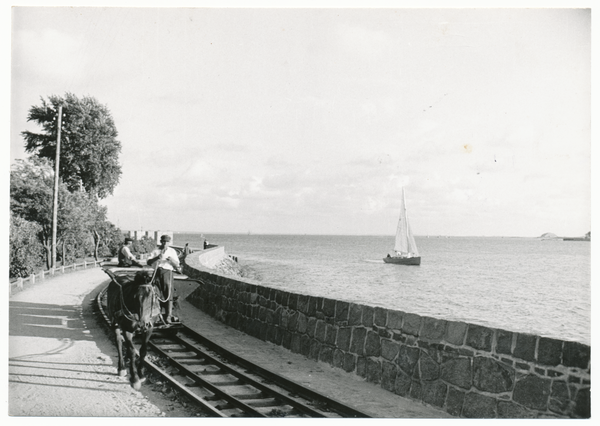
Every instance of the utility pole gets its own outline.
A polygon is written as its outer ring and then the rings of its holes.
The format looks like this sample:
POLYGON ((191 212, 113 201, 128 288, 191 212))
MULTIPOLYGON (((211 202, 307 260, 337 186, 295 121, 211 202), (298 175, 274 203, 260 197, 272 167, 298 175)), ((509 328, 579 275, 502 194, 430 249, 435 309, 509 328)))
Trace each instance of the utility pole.
POLYGON ((56 147, 55 167, 54 184, 53 204, 52 227, 52 247, 51 268, 55 268, 56 264, 57 217, 58 207, 58 198, 59 176, 60 140, 61 142, 62 113, 62 105, 59 105, 58 112, 57 142, 56 147))

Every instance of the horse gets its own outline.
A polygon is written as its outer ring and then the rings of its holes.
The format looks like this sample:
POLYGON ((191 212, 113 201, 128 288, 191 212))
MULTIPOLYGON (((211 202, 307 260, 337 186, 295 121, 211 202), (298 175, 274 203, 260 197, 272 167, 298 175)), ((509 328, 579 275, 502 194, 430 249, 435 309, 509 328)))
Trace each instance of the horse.
POLYGON ((147 351, 148 343, 152 335, 155 321, 161 312, 157 290, 154 286, 152 273, 147 271, 138 271, 133 280, 125 275, 117 276, 112 271, 104 270, 112 279, 107 290, 107 313, 115 334, 118 356, 118 374, 122 377, 127 374, 123 352, 123 341, 125 344, 130 362, 129 367, 131 386, 136 390, 141 389, 141 384, 145 379, 142 368, 147 351), (133 342, 134 334, 141 334, 141 346, 139 352, 139 359, 136 359, 136 350, 133 342))

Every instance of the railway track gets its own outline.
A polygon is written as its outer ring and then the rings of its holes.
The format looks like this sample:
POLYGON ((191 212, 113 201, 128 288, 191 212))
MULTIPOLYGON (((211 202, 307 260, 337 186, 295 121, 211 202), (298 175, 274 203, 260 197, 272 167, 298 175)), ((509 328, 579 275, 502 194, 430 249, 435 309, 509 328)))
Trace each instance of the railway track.
MULTIPOLYGON (((180 326, 156 330, 150 341, 148 355, 145 361, 145 368, 160 376, 173 387, 199 405, 200 409, 208 415, 216 417, 235 417, 366 418, 371 416, 364 413, 279 375, 227 350, 186 326, 180 326)), ((96 306, 107 324, 105 289, 97 295, 96 306)))

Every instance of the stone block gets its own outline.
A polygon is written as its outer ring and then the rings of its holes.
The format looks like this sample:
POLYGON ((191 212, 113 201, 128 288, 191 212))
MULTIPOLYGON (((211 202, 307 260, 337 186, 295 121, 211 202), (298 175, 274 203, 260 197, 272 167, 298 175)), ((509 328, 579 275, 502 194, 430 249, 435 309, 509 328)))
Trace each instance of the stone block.
POLYGON ((565 341, 563 348, 563 364, 568 367, 575 367, 583 369, 587 369, 590 359, 590 346, 586 345, 576 342, 571 342, 565 341))
POLYGON ((344 353, 340 350, 338 349, 334 349, 333 354, 333 367, 339 368, 343 368, 344 362, 344 353))
POLYGON ((428 317, 423 317, 423 324, 420 336, 422 338, 435 341, 440 341, 444 338, 446 330, 447 321, 439 319, 428 317))
POLYGON ((381 307, 375 307, 374 310, 374 317, 373 324, 376 326, 381 327, 385 327, 387 322, 387 309, 385 309, 381 307))
POLYGON ((334 318, 335 314, 335 308, 336 300, 325 298, 323 298, 322 312, 323 312, 326 317, 334 318))
POLYGON ((470 392, 465 395, 462 413, 465 418, 496 418, 496 400, 493 398, 479 394, 470 392))
POLYGON ((413 374, 419 358, 420 354, 420 350, 417 348, 404 345, 400 345, 399 350, 398 356, 396 362, 400 369, 404 371, 406 374, 411 375, 413 374))
POLYGON ((298 295, 297 306, 298 311, 299 311, 304 314, 308 314, 309 296, 307 295, 298 295))
POLYGON ((317 319, 313 317, 309 317, 308 320, 306 332, 309 337, 314 337, 316 332, 316 326, 318 321, 317 319))
POLYGON ((513 353, 514 356, 527 361, 534 361, 535 350, 537 338, 537 336, 523 333, 517 333, 516 344, 513 353))
POLYGON ((483 391, 493 393, 497 393, 506 392, 511 390, 514 382, 514 370, 490 358, 484 357, 475 357, 473 361, 473 382, 474 386, 483 391))
POLYGON ((279 302, 282 306, 287 307, 290 293, 286 291, 281 291, 280 295, 281 299, 281 302, 279 302))
POLYGON ((366 336, 365 349, 365 356, 379 357, 381 354, 381 346, 380 337, 377 333, 372 331, 368 331, 366 336))
POLYGON ((286 330, 282 330, 283 335, 282 342, 282 346, 287 349, 291 349, 291 338, 292 336, 290 332, 286 330))
POLYGON ((263 307, 267 306, 268 299, 263 296, 259 296, 258 301, 258 305, 263 307))
POLYGON ((356 374, 360 377, 366 378, 367 362, 367 358, 360 356, 358 356, 356 362, 356 374))
POLYGON ((465 389, 470 389, 472 385, 472 373, 471 358, 453 358, 455 359, 450 359, 442 363, 441 368, 441 378, 447 382, 465 389))
POLYGON ((350 352, 359 355, 364 355, 364 348, 366 337, 366 328, 354 328, 352 335, 350 347, 350 352))
POLYGON ((385 338, 387 339, 392 337, 392 332, 385 328, 377 328, 377 332, 380 337, 385 338))
POLYGON ((301 335, 296 333, 292 333, 291 339, 290 350, 294 353, 300 353, 301 351, 301 335))
POLYGON ((351 372, 355 370, 356 366, 356 356, 350 353, 344 353, 344 362, 343 367, 344 371, 349 372, 351 372))
POLYGON ((420 378, 424 381, 433 381, 437 380, 440 376, 440 365, 427 353, 422 353, 419 359, 420 378))
POLYGON ((281 328, 279 327, 275 327, 275 339, 274 343, 277 345, 282 346, 283 336, 283 332, 281 328))
POLYGON ((397 373, 394 388, 394 393, 401 396, 408 396, 411 384, 411 380, 409 376, 405 374, 398 370, 397 373))
POLYGON ((333 325, 327 324, 326 327, 325 339, 325 343, 329 345, 334 346, 336 341, 338 327, 333 325))
POLYGON ((288 317, 288 330, 292 331, 296 331, 297 330, 297 326, 298 312, 296 311, 290 311, 288 317))
POLYGON ((322 344, 321 349, 319 355, 319 361, 326 363, 331 365, 333 362, 333 349, 331 346, 323 345, 322 344))
POLYGON ((362 309, 362 325, 367 328, 369 328, 373 326, 374 316, 374 309, 373 307, 364 305, 362 309))
POLYGON ((457 417, 461 415, 462 410, 465 396, 465 393, 455 388, 449 387, 446 402, 446 411, 450 414, 457 417))
POLYGON ((342 327, 338 329, 337 336, 336 345, 340 350, 344 351, 348 351, 350 348, 350 344, 352 329, 349 327, 342 327))
POLYGON ((327 324, 323 321, 321 320, 317 320, 315 333, 315 337, 319 342, 324 343, 325 341, 325 336, 326 328, 327 324))
POLYGON ((349 317, 349 304, 348 302, 340 301, 336 301, 335 312, 335 321, 336 323, 343 322, 347 322, 349 317))
POLYGON ((495 352, 499 354, 505 354, 509 355, 512 354, 512 349, 513 333, 505 330, 499 329, 496 335, 496 343, 495 352))
POLYGON ((399 311, 388 310, 387 317, 387 326, 389 329, 396 330, 402 330, 403 312, 399 311))
POLYGON ((379 384, 381 380, 381 369, 382 369, 380 361, 369 358, 367 358, 367 363, 366 368, 367 366, 366 377, 367 381, 372 383, 379 384))
POLYGON ((267 328, 267 332, 266 341, 274 343, 275 342, 276 334, 277 327, 276 327, 272 325, 268 325, 267 328))
POLYGON ((272 288, 271 288, 269 292, 268 299, 274 302, 276 298, 276 294, 278 291, 278 289, 272 288))
POLYGON ((319 355, 321 348, 322 344, 316 340, 312 339, 310 343, 310 347, 309 358, 313 360, 318 361, 319 359, 319 355))
POLYGON ((491 350, 493 334, 493 330, 487 327, 479 326, 480 325, 468 324, 468 330, 466 340, 466 344, 471 347, 475 349, 482 350, 490 352, 491 350))
POLYGON ((279 325, 283 328, 288 328, 289 312, 287 309, 282 309, 281 311, 281 315, 279 321, 279 325))
POLYGON ((349 314, 348 325, 351 326, 357 326, 362 325, 362 311, 363 305, 351 304, 350 303, 349 310, 349 314))
POLYGON ((320 308, 322 304, 322 298, 320 297, 309 296, 308 305, 308 309, 307 316, 312 317, 316 316, 317 311, 320 311, 320 308))
POLYGON ((575 406, 574 413, 576 417, 582 418, 586 418, 586 419, 591 417, 591 409, 590 388, 586 387, 579 390, 577 393, 575 400, 575 406))
POLYGON ((497 406, 498 410, 498 418, 518 419, 527 418, 534 418, 538 416, 536 414, 517 404, 511 401, 499 401, 497 406))
POLYGON ((399 350, 400 344, 386 339, 381 339, 381 357, 389 361, 393 361, 398 354, 399 350))
POLYGON ((274 322, 274 311, 271 309, 267 309, 266 312, 265 318, 265 322, 268 324, 273 324, 274 322))
POLYGON ((447 385, 440 381, 435 382, 423 383, 422 388, 422 401, 428 404, 438 407, 443 407, 446 397, 448 389, 447 385))
POLYGON ((302 334, 306 333, 308 324, 308 319, 305 314, 301 313, 299 313, 297 319, 297 331, 302 334))
POLYGON ((398 369, 396 365, 392 363, 386 362, 382 362, 381 387, 386 390, 392 392, 394 391, 395 382, 398 369))
POLYGON ((550 398, 548 404, 548 409, 553 412, 564 415, 568 414, 571 400, 569 395, 569 391, 568 386, 566 382, 562 381, 554 380, 551 386, 551 393, 550 398))
POLYGON ((407 313, 404 315, 404 319, 402 328, 402 332, 414 336, 419 336, 419 333, 421 325, 421 316, 415 314, 407 313))
POLYGON ((303 335, 301 336, 300 345, 300 352, 303 356, 308 357, 310 353, 310 350, 311 340, 307 335, 303 335))
POLYGON ((519 380, 518 379, 515 385, 513 393, 513 400, 518 403, 528 408, 542 411, 546 410, 550 393, 551 379, 541 378, 535 375, 529 375, 519 380))
POLYGON ((420 382, 412 379, 409 392, 409 397, 417 400, 421 400, 422 394, 422 386, 420 382))
POLYGON ((298 294, 292 293, 290 293, 289 296, 287 306, 288 304, 289 309, 294 310, 294 311, 298 309, 297 308, 298 294))

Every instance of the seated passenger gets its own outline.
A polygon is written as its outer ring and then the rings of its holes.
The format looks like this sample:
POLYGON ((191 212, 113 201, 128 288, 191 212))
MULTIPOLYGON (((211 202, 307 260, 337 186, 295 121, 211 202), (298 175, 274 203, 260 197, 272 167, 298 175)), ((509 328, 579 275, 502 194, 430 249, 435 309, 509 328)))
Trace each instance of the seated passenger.
POLYGON ((119 249, 118 254, 118 267, 129 267, 133 266, 142 267, 144 266, 136 260, 135 256, 131 253, 131 249, 133 241, 131 238, 125 238, 123 246, 119 249))

